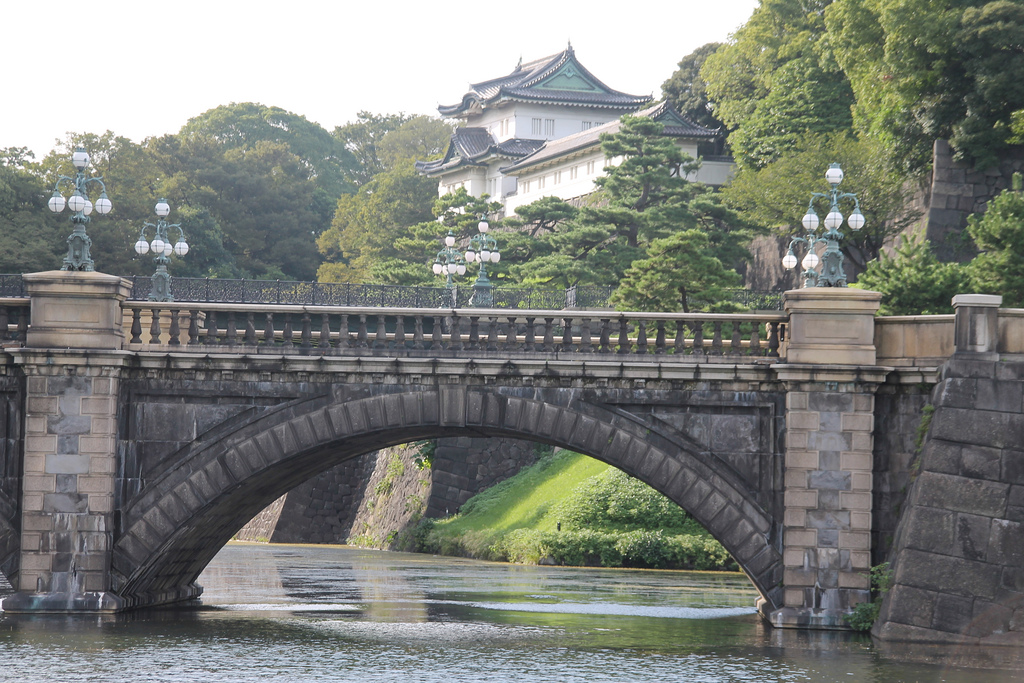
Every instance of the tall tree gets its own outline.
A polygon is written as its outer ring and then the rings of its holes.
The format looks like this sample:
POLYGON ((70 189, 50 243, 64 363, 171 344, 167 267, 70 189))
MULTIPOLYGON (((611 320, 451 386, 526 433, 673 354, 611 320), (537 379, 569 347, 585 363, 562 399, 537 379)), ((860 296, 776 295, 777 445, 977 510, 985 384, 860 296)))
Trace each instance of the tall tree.
MULTIPOLYGON (((867 221, 866 227, 856 233, 844 227, 845 236, 841 246, 853 268, 852 277, 864 270, 868 261, 877 257, 886 240, 907 228, 919 215, 909 208, 910 202, 904 175, 889 164, 887 149, 880 142, 865 138, 859 140, 846 133, 835 133, 828 135, 807 135, 792 152, 759 170, 741 169, 723 193, 727 204, 735 209, 747 220, 784 237, 804 234, 800 222, 813 192, 826 192, 829 187, 823 176, 831 163, 840 163, 845 175, 840 191, 856 194, 867 221)), ((820 216, 828 208, 819 201, 816 206, 820 216)), ((842 213, 849 214, 852 204, 843 203, 842 213)))
POLYGON ((722 47, 723 43, 707 43, 683 58, 678 64, 678 68, 662 85, 662 93, 667 102, 677 111, 695 123, 712 129, 723 128, 723 122, 715 116, 708 98, 707 85, 700 71, 708 57, 722 47))
POLYGON ((824 13, 831 0, 763 0, 746 24, 735 33, 734 41, 708 56, 701 71, 715 114, 733 131, 728 138, 741 168, 760 168, 792 148, 796 138, 807 132, 828 132, 848 129, 851 124, 850 106, 853 100, 849 83, 835 61, 825 34, 824 13))
POLYGON ((1024 203, 1024 188, 1020 173, 1013 176, 1013 189, 1004 191, 990 202, 985 213, 980 216, 976 214, 968 217, 968 231, 975 242, 980 252, 967 266, 972 289, 978 292, 1003 295, 1003 305, 1009 307, 1024 307, 1024 203))
POLYGON ((738 273, 727 268, 710 253, 708 236, 699 230, 691 229, 674 233, 668 237, 654 240, 650 246, 647 257, 634 261, 627 271, 621 284, 614 292, 611 301, 617 308, 628 310, 690 312, 694 302, 720 300, 727 288, 740 286, 742 278, 738 273))
POLYGON ((1024 69, 1024 6, 1011 0, 837 0, 826 14, 830 42, 834 47, 836 58, 850 79, 857 98, 855 113, 858 128, 889 144, 906 169, 919 172, 929 167, 932 139, 949 138, 958 158, 971 160, 981 167, 991 164, 1012 139, 1012 114, 1024 107, 1024 82, 1018 76, 1024 69))
POLYGON ((411 118, 403 113, 395 114, 377 114, 367 111, 360 111, 357 115, 357 120, 335 128, 333 135, 355 158, 356 166, 353 170, 352 177, 355 183, 360 186, 368 182, 376 175, 386 170, 378 149, 380 143, 387 134, 398 129, 411 118))

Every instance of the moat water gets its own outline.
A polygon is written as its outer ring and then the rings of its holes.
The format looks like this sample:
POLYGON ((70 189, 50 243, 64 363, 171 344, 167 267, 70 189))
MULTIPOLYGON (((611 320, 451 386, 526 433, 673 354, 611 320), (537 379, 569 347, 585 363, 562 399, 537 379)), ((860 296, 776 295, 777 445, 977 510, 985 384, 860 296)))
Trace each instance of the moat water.
POLYGON ((832 681, 985 683, 1024 680, 1018 652, 1003 650, 980 652, 954 648, 899 648, 875 645, 864 635, 773 631, 754 612, 755 592, 743 575, 681 572, 521 566, 327 546, 267 546, 232 544, 223 549, 199 580, 206 591, 200 605, 155 610, 115 617, 0 615, 0 680, 20 683, 78 681, 242 682, 341 681, 463 682, 502 681, 531 682, 676 681, 697 682, 832 681))

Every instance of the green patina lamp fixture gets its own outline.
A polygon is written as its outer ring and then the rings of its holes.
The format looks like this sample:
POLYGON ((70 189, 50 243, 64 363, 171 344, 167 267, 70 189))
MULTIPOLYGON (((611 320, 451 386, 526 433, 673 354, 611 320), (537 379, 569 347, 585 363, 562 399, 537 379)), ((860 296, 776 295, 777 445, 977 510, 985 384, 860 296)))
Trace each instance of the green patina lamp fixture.
POLYGON ((73 233, 68 237, 68 253, 60 270, 83 271, 94 271, 94 263, 90 253, 91 241, 86 232, 86 226, 90 221, 90 215, 94 210, 100 214, 106 214, 111 211, 112 205, 106 193, 106 189, 101 177, 87 177, 84 170, 89 166, 90 158, 84 147, 77 147, 72 156, 72 162, 77 170, 75 177, 60 175, 47 205, 52 212, 59 213, 67 206, 72 212, 73 233), (89 199, 87 190, 92 183, 98 185, 101 193, 95 204, 89 199), (62 184, 70 184, 73 188, 73 194, 66 201, 60 189, 62 184))
POLYGON ((474 292, 469 305, 477 307, 491 307, 493 303, 493 286, 486 273, 486 263, 499 263, 500 255, 496 241, 489 233, 489 224, 486 219, 486 215, 482 215, 478 227, 478 235, 473 236, 470 240, 469 248, 465 254, 465 260, 470 263, 475 262, 479 263, 479 274, 473 286, 474 292))
POLYGON ((855 194, 838 192, 838 187, 844 176, 839 164, 833 163, 824 175, 831 186, 830 192, 812 194, 806 214, 802 217, 802 224, 807 234, 803 237, 793 237, 788 252, 781 263, 789 271, 797 266, 796 245, 802 243, 806 245, 808 251, 802 260, 804 287, 847 287, 847 280, 844 268, 844 257, 839 248, 839 242, 843 235, 839 230, 845 218, 839 209, 839 201, 852 198, 855 210, 846 218, 847 225, 856 232, 865 226, 865 218, 860 210, 859 202, 855 194), (815 200, 826 199, 830 201, 830 208, 824 220, 825 233, 818 235, 819 219, 814 209, 815 200), (817 246, 824 244, 825 248, 819 259, 817 246))
POLYGON ((189 250, 189 246, 186 242, 180 224, 169 224, 163 219, 170 213, 170 206, 162 197, 154 207, 158 219, 156 224, 146 222, 140 231, 139 238, 135 245, 135 251, 140 255, 144 255, 150 251, 154 253, 157 269, 152 278, 151 292, 148 298, 152 301, 165 302, 173 301, 170 291, 170 276, 166 268, 172 253, 180 257, 185 256, 189 250), (178 240, 173 246, 167 233, 170 228, 178 229, 178 240), (151 243, 146 238, 146 232, 147 228, 154 228, 155 235, 151 243))
POLYGON ((449 230, 443 241, 444 246, 438 251, 431 269, 435 275, 446 275, 446 287, 449 291, 450 306, 454 308, 455 304, 453 294, 454 286, 452 277, 457 274, 463 276, 466 272, 466 264, 459 250, 455 248, 456 239, 453 232, 449 230))

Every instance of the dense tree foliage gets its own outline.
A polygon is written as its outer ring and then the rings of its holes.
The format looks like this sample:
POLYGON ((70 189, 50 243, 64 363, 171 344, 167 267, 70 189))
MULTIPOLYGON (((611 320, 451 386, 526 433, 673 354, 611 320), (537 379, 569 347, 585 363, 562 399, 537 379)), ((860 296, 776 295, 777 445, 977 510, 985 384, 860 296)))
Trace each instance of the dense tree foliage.
POLYGON ((1003 295, 1003 305, 1009 307, 1024 307, 1024 235, 1024 194, 1021 174, 1014 174, 1013 189, 1004 191, 989 203, 987 211, 981 216, 974 215, 969 218, 968 232, 975 242, 980 252, 966 267, 972 290, 977 292, 1003 295))
MULTIPOLYGON (((793 151, 759 170, 741 170, 723 193, 727 203, 753 222, 766 227, 783 237, 802 234, 800 221, 812 192, 825 192, 830 188, 823 175, 831 163, 839 163, 846 174, 839 191, 856 194, 866 219, 866 227, 856 233, 844 226, 843 248, 853 268, 851 276, 861 272, 871 259, 877 258, 885 242, 909 226, 919 215, 909 208, 910 198, 903 174, 896 172, 887 162, 887 149, 868 138, 855 139, 851 134, 836 133, 829 135, 807 135, 793 151)), ((820 217, 829 209, 824 199, 815 205, 820 217)), ((853 205, 846 199, 840 208, 845 215, 850 213, 853 205)))
POLYGON ((834 59, 827 40, 823 15, 830 0, 763 0, 746 24, 737 31, 733 41, 708 56, 701 71, 714 114, 731 130, 729 142, 741 168, 760 168, 790 151, 804 134, 848 130, 852 122, 850 110, 853 100, 850 84, 834 59))
POLYGON ((825 15, 830 42, 834 47, 836 58, 849 78, 857 98, 855 112, 859 131, 874 135, 892 147, 909 171, 924 169, 930 161, 931 141, 936 138, 947 138, 960 158, 968 159, 985 168, 1012 141, 1012 115, 1024 107, 1024 82, 1018 75, 1024 71, 1024 6, 1011 0, 837 0, 825 15))
POLYGON ((918 239, 908 241, 895 249, 892 255, 883 254, 868 264, 865 272, 860 275, 855 286, 862 289, 881 292, 883 296, 879 313, 885 315, 952 314, 952 297, 966 289, 967 276, 961 264, 939 262, 926 241, 918 239))
POLYGON ((694 123, 713 129, 722 128, 725 124, 714 115, 708 98, 706 82, 699 72, 708 57, 722 47, 722 43, 708 43, 698 48, 681 60, 676 71, 662 84, 662 94, 666 101, 677 111, 694 123))

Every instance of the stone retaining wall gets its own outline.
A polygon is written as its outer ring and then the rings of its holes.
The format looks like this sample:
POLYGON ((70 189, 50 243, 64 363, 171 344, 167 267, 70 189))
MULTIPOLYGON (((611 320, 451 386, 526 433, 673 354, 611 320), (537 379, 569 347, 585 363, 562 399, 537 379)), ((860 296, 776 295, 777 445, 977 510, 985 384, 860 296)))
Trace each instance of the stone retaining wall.
POLYGON ((945 365, 942 380, 931 393, 935 410, 920 461, 920 473, 912 484, 894 542, 891 563, 893 581, 874 631, 881 639, 926 642, 1024 645, 1024 380, 1024 362, 953 359, 945 365))
POLYGON ((418 447, 400 446, 360 456, 311 479, 275 501, 252 520, 234 537, 238 540, 281 543, 313 543, 342 544, 353 542, 378 547, 391 547, 399 534, 423 517, 440 518, 453 514, 472 496, 509 477, 537 460, 537 444, 520 440, 459 437, 438 440, 430 469, 419 470, 415 464, 418 447))

